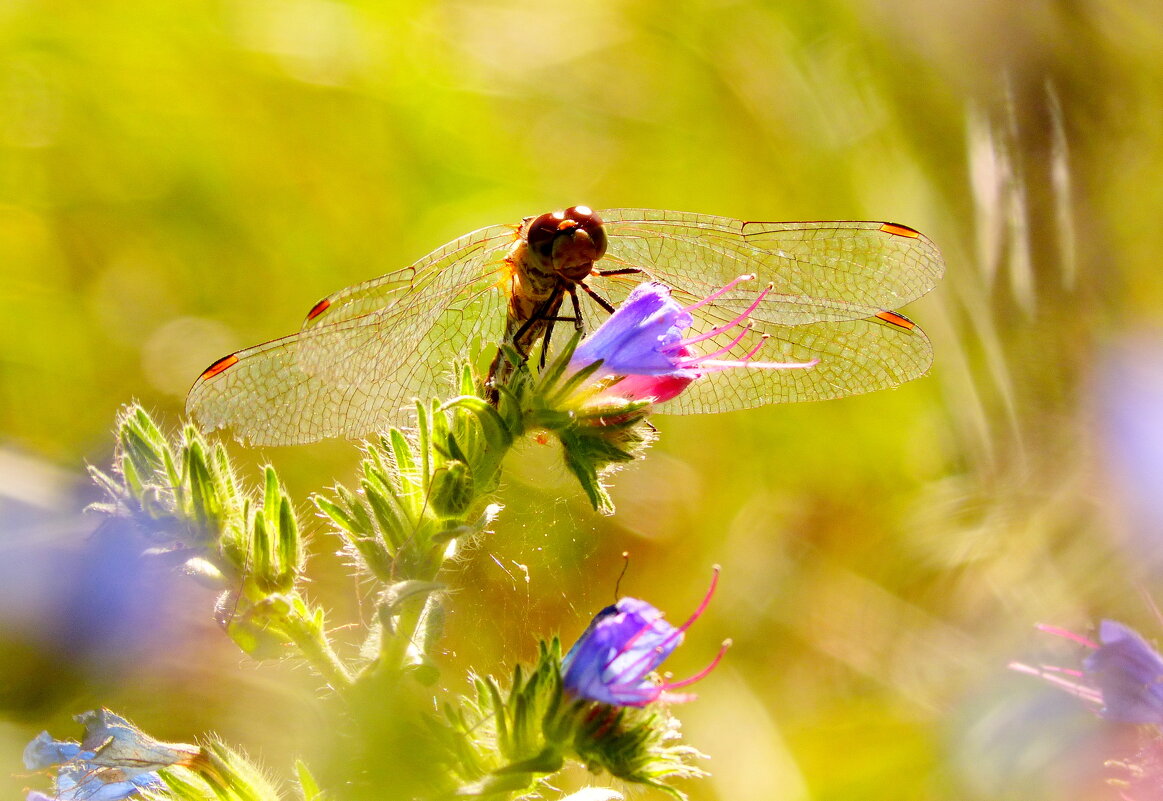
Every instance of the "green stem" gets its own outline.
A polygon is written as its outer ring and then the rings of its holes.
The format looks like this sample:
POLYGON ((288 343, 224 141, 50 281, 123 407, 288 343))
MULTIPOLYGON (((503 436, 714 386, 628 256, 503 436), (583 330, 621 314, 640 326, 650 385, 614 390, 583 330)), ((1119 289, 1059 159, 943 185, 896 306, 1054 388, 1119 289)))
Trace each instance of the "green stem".
MULTIPOLYGON (((407 662, 409 646, 414 642, 429 596, 425 595, 404 602, 395 620, 393 632, 383 631, 379 660, 368 667, 361 678, 370 673, 380 673, 385 674, 402 672, 407 662)), ((415 578, 426 582, 435 580, 443 565, 443 558, 431 566, 420 570, 415 578)))
POLYGON ((295 609, 284 620, 285 630, 299 649, 301 654, 328 683, 332 688, 338 691, 350 689, 354 684, 354 678, 348 669, 338 657, 324 633, 313 621, 305 618, 295 609))

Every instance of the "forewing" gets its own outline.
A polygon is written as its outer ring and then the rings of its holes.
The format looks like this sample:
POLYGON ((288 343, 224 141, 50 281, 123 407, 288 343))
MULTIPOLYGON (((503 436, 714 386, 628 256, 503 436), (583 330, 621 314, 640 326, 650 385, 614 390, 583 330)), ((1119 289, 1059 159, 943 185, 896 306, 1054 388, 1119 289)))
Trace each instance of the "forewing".
POLYGON ((440 276, 453 265, 465 262, 464 266, 470 269, 480 263, 480 257, 493 258, 500 251, 501 257, 516 240, 518 226, 494 225, 474 231, 448 243, 423 257, 409 267, 347 287, 326 297, 311 308, 301 328, 306 330, 364 316, 401 301, 404 296, 423 292, 434 283, 446 288, 440 276))
POLYGON ((771 283, 773 290, 753 315, 754 319, 782 325, 798 325, 824 320, 862 319, 909 303, 932 289, 943 273, 943 260, 931 240, 906 226, 877 222, 749 222, 700 214, 638 209, 616 209, 599 212, 605 222, 610 246, 598 268, 635 267, 672 288, 680 302, 694 302, 741 275, 754 273, 756 281, 742 284, 719 302, 739 314, 754 298, 758 289, 771 283))
POLYGON ((508 296, 505 257, 514 239, 513 229, 497 226, 462 237, 407 268, 341 292, 297 334, 255 346, 219 360, 198 379, 187 398, 187 411, 207 430, 228 426, 239 439, 252 444, 283 445, 309 442, 328 437, 356 438, 408 422, 413 398, 445 394, 453 364, 482 344, 496 345, 503 336, 508 296))

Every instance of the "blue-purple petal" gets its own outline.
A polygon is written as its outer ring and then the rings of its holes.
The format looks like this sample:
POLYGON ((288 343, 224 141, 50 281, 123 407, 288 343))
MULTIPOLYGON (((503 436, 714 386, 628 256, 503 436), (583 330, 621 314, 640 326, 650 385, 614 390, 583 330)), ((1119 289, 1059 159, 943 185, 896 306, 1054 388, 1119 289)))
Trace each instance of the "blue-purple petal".
POLYGON ((26 747, 23 753, 24 767, 29 770, 40 770, 75 759, 82 755, 81 745, 74 741, 57 741, 47 731, 43 731, 34 738, 26 747))
POLYGON ((132 796, 142 789, 156 789, 162 787, 163 783, 158 774, 151 772, 138 774, 131 777, 123 777, 120 773, 112 774, 117 769, 105 768, 78 768, 62 769, 56 781, 57 797, 61 801, 119 801, 132 796))
POLYGON ((24 752, 24 763, 30 771, 57 767, 52 797, 34 792, 25 801, 117 801, 137 794, 140 789, 162 787, 163 783, 156 769, 176 764, 186 764, 199 752, 195 746, 162 743, 147 736, 123 718, 105 709, 83 713, 75 718, 86 727, 82 742, 54 740, 47 732, 42 732, 29 743, 24 752))
POLYGON ((1163 658, 1134 631, 1115 621, 1105 620, 1100 623, 1099 636, 1100 647, 1084 660, 1083 666, 1089 678, 1101 692, 1104 705, 1100 712, 1104 718, 1126 723, 1163 725, 1163 658))
POLYGON ((680 346, 684 330, 692 324, 691 315, 672 299, 668 287, 657 283, 644 283, 635 288, 617 310, 595 331, 578 345, 571 362, 575 369, 602 360, 602 374, 619 375, 666 375, 676 372, 676 356, 666 349, 680 346))
POLYGON ((623 598, 615 605, 607 607, 600 612, 563 659, 563 686, 573 695, 595 701, 624 706, 643 706, 658 696, 658 688, 647 677, 669 656, 682 640, 683 634, 664 620, 661 613, 649 603, 633 598, 623 598))

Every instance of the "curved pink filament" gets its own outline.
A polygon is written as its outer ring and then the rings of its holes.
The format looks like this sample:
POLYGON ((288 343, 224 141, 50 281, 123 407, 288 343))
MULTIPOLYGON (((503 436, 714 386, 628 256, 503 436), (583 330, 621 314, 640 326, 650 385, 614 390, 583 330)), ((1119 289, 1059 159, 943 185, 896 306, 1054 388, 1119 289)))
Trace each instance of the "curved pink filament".
POLYGON ((755 274, 743 274, 732 280, 723 287, 691 305, 683 308, 686 311, 691 311, 700 307, 720 297, 738 284, 744 281, 754 280, 755 274))
POLYGON ((746 320, 762 301, 767 294, 772 291, 773 287, 770 283, 768 286, 763 289, 752 303, 739 315, 730 322, 712 329, 706 333, 682 340, 681 345, 685 346, 705 340, 724 332, 746 320))
POLYGON ((752 359, 766 343, 771 336, 767 334, 762 334, 758 343, 742 357, 741 361, 750 362, 752 359))
POLYGON ((1098 644, 1083 636, 1059 627, 1045 624, 1037 624, 1035 627, 1041 631, 1066 638, 1093 649, 1100 648, 1098 644))
POLYGON ((669 682, 662 685, 663 690, 666 691, 690 685, 706 677, 720 662, 727 651, 732 646, 732 642, 729 638, 722 645, 719 651, 709 664, 702 670, 692 676, 682 680, 674 682, 669 682))
MULTIPOLYGON (((770 337, 769 335, 763 334, 760 341, 739 360, 716 360, 712 357, 721 354, 723 350, 701 357, 695 357, 688 362, 700 366, 708 365, 713 369, 726 369, 736 367, 750 367, 772 369, 795 369, 812 367, 819 363, 820 359, 814 359, 807 362, 760 362, 752 361, 753 357, 760 351, 770 337)), ((742 336, 733 341, 730 347, 739 342, 742 336)), ((746 331, 752 330, 749 324, 746 331)))
POLYGON ((700 604, 692 615, 678 628, 677 632, 684 632, 703 614, 709 603, 717 586, 720 572, 720 565, 715 565, 712 567, 713 575, 711 583, 700 604))
POLYGON ((813 367, 820 363, 820 359, 816 358, 806 362, 762 362, 731 360, 718 360, 700 361, 697 365, 701 368, 709 368, 713 370, 717 370, 741 367, 748 367, 764 369, 800 369, 813 367))
MULTIPOLYGON (((667 682, 660 685, 652 685, 648 687, 640 687, 629 684, 620 684, 612 685, 609 689, 624 696, 636 696, 635 700, 640 700, 647 703, 672 690, 688 686, 699 681, 704 678, 718 666, 727 651, 732 646, 732 642, 729 638, 722 645, 719 651, 709 664, 697 673, 685 679, 673 682, 667 682)), ((669 700, 678 701, 690 700, 694 695, 679 695, 669 700)))
POLYGON ((1008 666, 1011 670, 1036 676, 1058 687, 1075 696, 1092 703, 1103 703, 1101 692, 1097 689, 1068 680, 1056 674, 1042 670, 1017 662, 1011 662, 1008 666))
MULTIPOLYGON (((729 343, 723 347, 709 354, 683 357, 679 358, 679 364, 684 367, 688 365, 695 365, 699 363, 703 360, 710 359, 728 352, 742 341, 742 339, 753 329, 749 324, 744 326, 740 333, 729 343)), ((683 341, 684 346, 690 343, 683 341)))
MULTIPOLYGON (((703 599, 693 614, 679 627, 675 629, 660 643, 656 647, 645 652, 636 660, 626 667, 626 670, 636 669, 653 654, 661 653, 675 638, 681 638, 684 632, 702 615, 710 601, 718 582, 720 566, 714 565, 712 581, 703 599)), ((640 636, 646 630, 644 629, 631 638, 615 657, 619 656, 627 650, 630 644, 640 636)), ((613 659, 604 666, 609 667, 613 659)), ((651 625, 646 628, 652 628, 652 621, 651 625)))

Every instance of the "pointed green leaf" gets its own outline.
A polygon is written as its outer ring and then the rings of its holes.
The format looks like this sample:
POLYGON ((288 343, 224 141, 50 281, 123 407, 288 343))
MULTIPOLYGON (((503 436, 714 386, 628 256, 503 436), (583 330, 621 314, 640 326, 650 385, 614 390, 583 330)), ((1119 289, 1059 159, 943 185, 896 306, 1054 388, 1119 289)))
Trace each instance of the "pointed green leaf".
POLYGON ((295 761, 295 771, 303 801, 322 801, 324 795, 315 779, 307 766, 300 758, 295 761))

